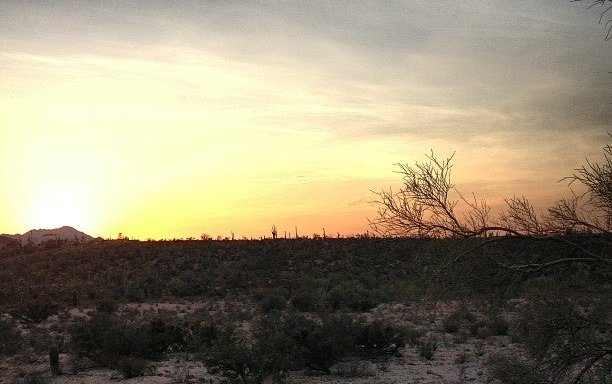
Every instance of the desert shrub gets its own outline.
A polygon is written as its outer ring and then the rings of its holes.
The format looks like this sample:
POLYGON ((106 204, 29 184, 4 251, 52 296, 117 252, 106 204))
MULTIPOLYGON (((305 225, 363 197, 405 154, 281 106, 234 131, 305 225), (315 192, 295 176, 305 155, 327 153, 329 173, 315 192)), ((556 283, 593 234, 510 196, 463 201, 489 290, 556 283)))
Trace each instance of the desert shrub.
POLYGON ((242 337, 232 328, 225 327, 214 341, 204 352, 202 356, 204 363, 212 374, 220 374, 224 376, 232 383, 237 383, 241 382, 245 384, 258 382, 252 375, 258 375, 257 357, 245 337, 242 337))
POLYGON ((239 292, 248 288, 249 288, 249 282, 247 272, 243 271, 232 268, 229 268, 222 271, 223 275, 225 278, 224 284, 227 290, 233 292, 239 292))
POLYGON ((331 309, 336 310, 341 309, 357 311, 366 311, 372 308, 376 303, 371 291, 367 290, 362 284, 356 281, 343 281, 329 290, 327 294, 327 303, 331 309))
POLYGON ((471 323, 469 326, 470 333, 474 336, 476 336, 482 339, 486 339, 488 337, 492 335, 492 332, 487 321, 481 320, 471 323))
POLYGON ((174 277, 167 282, 166 287, 170 294, 179 297, 184 297, 201 295, 207 292, 210 282, 207 275, 197 273, 189 268, 181 271, 179 276, 174 277))
POLYGON ((356 339, 357 346, 360 354, 365 357, 381 357, 386 356, 399 355, 400 351, 405 345, 406 332, 404 328, 397 327, 387 322, 381 320, 377 320, 370 323, 366 323, 360 324, 358 333, 356 339))
POLYGON ((118 307, 116 301, 115 301, 111 299, 100 299, 96 301, 95 305, 98 312, 108 313, 112 313, 116 311, 118 307))
POLYGON ((431 361, 438 347, 438 344, 436 339, 432 337, 422 337, 417 344, 417 349, 421 357, 431 361))
POLYGON ((448 316, 448 317, 444 319, 442 325, 444 332, 449 333, 453 333, 457 332, 460 328, 461 324, 460 320, 452 316, 448 316))
POLYGON ((184 325, 184 347, 187 352, 199 352, 204 348, 208 347, 219 337, 219 328, 216 324, 209 320, 206 320, 184 325))
POLYGON ((498 316, 495 316, 490 322, 490 326, 492 330, 494 335, 503 336, 503 335, 507 335, 509 330, 510 325, 509 325, 508 321, 498 316))
MULTIPOLYGON (((488 320, 476 320, 476 316, 469 310, 465 304, 461 304, 458 308, 443 320, 442 325, 443 330, 447 333, 456 333, 463 329, 468 328, 471 334, 480 338, 485 339, 493 335, 506 335, 508 331, 509 325, 507 321, 497 315, 488 320)), ((458 338, 464 338, 465 334, 461 334, 458 338)))
POLYGON ((469 355, 464 351, 457 356, 454 362, 456 363, 454 364, 460 364, 458 365, 465 364, 469 359, 469 355))
POLYGON ((482 320, 476 321, 470 324, 469 327, 471 334, 481 339, 485 339, 491 336, 496 335, 506 335, 508 332, 509 326, 508 322, 501 317, 497 316, 492 319, 488 320, 482 320))
POLYGON ((410 345, 414 346, 418 345, 419 342, 423 336, 423 332, 420 330, 414 327, 408 327, 404 329, 405 335, 405 339, 410 345))
POLYGON ((86 357, 101 364, 105 364, 105 355, 110 352, 105 344, 105 340, 118 334, 118 330, 116 330, 110 315, 103 313, 95 313, 89 320, 78 323, 70 329, 73 347, 75 351, 75 355, 79 357, 86 357))
POLYGON ((463 302, 459 307, 443 320, 442 327, 446 333, 454 333, 458 331, 463 325, 467 325, 474 322, 476 320, 476 316, 470 311, 463 302))
POLYGON ((258 304, 261 309, 265 312, 269 312, 273 310, 283 310, 286 306, 286 300, 283 296, 276 294, 268 294, 259 300, 258 304))
POLYGON ((255 350, 260 356, 265 375, 279 378, 286 370, 299 367, 301 361, 299 347, 286 330, 286 321, 279 312, 270 316, 266 317, 261 320, 254 333, 255 345, 255 350))
POLYGON ((492 376, 503 384, 523 384, 527 383, 534 384, 551 384, 551 382, 544 378, 541 373, 538 372, 538 368, 533 364, 520 360, 513 356, 495 355, 488 359, 488 365, 492 376))
POLYGON ((94 368, 96 364, 91 360, 81 356, 78 356, 74 354, 70 354, 68 364, 69 370, 67 371, 71 374, 75 375, 79 373, 89 369, 94 368))
POLYGON ((290 290, 285 287, 281 286, 278 286, 272 289, 266 289, 261 292, 262 293, 263 293, 262 297, 269 294, 276 295, 280 296, 286 299, 288 299, 291 295, 291 294, 290 290))
POLYGON ((6 319, 0 319, 0 340, 3 340, 0 343, 0 356, 11 356, 18 352, 22 343, 22 337, 20 332, 16 329, 13 321, 6 319))
POLYGON ((320 320, 294 312, 272 312, 261 319, 250 336, 230 326, 219 328, 212 341, 202 349, 202 358, 211 371, 222 374, 231 382, 254 383, 272 377, 279 378, 289 369, 305 368, 328 373, 345 358, 362 356, 370 358, 396 355, 404 345, 405 331, 382 321, 368 323, 357 321, 346 315, 327 315, 320 320))
POLYGON ((493 335, 493 332, 491 328, 488 323, 485 322, 476 329, 475 334, 478 338, 482 339, 486 339, 493 335))
POLYGON ((368 323, 360 320, 356 320, 345 314, 328 314, 319 320, 299 314, 287 314, 278 328, 293 341, 294 345, 295 366, 302 366, 314 370, 329 373, 332 366, 347 357, 383 358, 399 354, 400 350, 404 347, 407 334, 406 329, 394 326, 386 321, 378 320, 368 323))
POLYGON ((49 383, 49 378, 46 376, 40 373, 23 373, 18 376, 18 377, 14 382, 22 384, 45 384, 49 383))
POLYGON ((59 308, 58 304, 43 298, 44 299, 35 299, 22 304, 14 311, 11 313, 16 317, 21 319, 29 323, 40 323, 52 315, 56 314, 59 308))
POLYGON ((185 349, 185 329, 178 326, 166 324, 163 320, 156 319, 149 322, 148 326, 142 331, 145 335, 143 351, 147 351, 142 357, 156 360, 164 353, 167 351, 177 352, 185 349))
POLYGON ((308 312, 315 311, 319 309, 321 305, 320 300, 320 296, 312 291, 307 291, 303 290, 295 293, 291 300, 292 306, 299 310, 303 312, 308 312))
POLYGON ((133 283, 130 283, 125 287, 124 296, 128 301, 133 302, 143 302, 147 297, 147 293, 146 288, 143 288, 133 283))
POLYGON ((470 334, 463 330, 460 331, 454 334, 453 338, 453 342, 457 344, 463 344, 467 342, 469 338, 470 334))
POLYGON ((175 326, 169 326, 160 320, 155 320, 146 325, 137 326, 120 323, 116 318, 107 313, 96 313, 88 320, 74 326, 71 330, 72 343, 77 357, 86 357, 104 366, 116 367, 120 358, 129 357, 152 360, 157 360, 169 349, 179 350, 183 348, 185 343, 184 330, 175 326))
POLYGON ((115 368, 123 374, 124 378, 130 378, 143 376, 151 372, 151 367, 149 362, 145 360, 140 358, 130 357, 120 357, 115 364, 115 368))
POLYGON ((523 342, 532 360, 536 363, 544 377, 551 382, 559 382, 567 378, 571 378, 573 383, 585 383, 604 379, 612 369, 612 337, 609 325, 609 304, 605 301, 593 303, 589 306, 580 307, 567 298, 550 298, 546 299, 533 297, 528 305, 522 308, 518 321, 513 328, 514 338, 523 342))
POLYGON ((290 359, 293 343, 285 335, 270 328, 265 327, 255 332, 253 340, 249 340, 248 336, 238 331, 230 325, 220 328, 217 336, 208 347, 203 350, 202 358, 209 371, 214 374, 222 374, 229 382, 247 384, 261 383, 267 380, 281 378, 290 364, 290 359))
POLYGON ((61 326, 58 323, 57 327, 50 328, 39 326, 35 327, 31 327, 28 331, 23 333, 23 343, 29 347, 27 348, 40 353, 46 353, 48 350, 50 345, 57 344, 61 346, 64 342, 64 336, 59 333, 52 332, 56 329, 59 330, 61 326))
POLYGON ((347 355, 356 352, 356 336, 359 332, 358 326, 353 319, 345 315, 330 315, 323 318, 320 322, 313 319, 302 316, 294 316, 288 319, 285 323, 284 331, 294 342, 298 346, 301 363, 307 367, 314 370, 330 373, 331 366, 347 355))

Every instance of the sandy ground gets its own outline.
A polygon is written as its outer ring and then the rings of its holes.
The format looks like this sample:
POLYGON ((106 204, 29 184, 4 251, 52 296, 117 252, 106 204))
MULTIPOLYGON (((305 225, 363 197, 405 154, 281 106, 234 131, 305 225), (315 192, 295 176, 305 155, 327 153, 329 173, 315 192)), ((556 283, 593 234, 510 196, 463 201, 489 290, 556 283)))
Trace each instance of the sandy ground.
MULTIPOLYGON (((519 346, 512 343, 508 336, 493 336, 483 339, 467 334, 460 338, 457 334, 445 334, 442 329, 442 320, 457 307, 457 303, 440 303, 434 306, 425 307, 413 304, 384 304, 361 316, 386 319, 418 329, 436 342, 438 346, 432 359, 423 359, 415 347, 407 345, 401 356, 392 358, 385 362, 375 362, 351 360, 340 363, 334 367, 332 376, 305 372, 291 372, 286 382, 300 384, 327 383, 378 383, 382 384, 401 383, 429 384, 492 383, 486 364, 489 355, 501 353, 521 354, 519 346)), ((124 380, 119 372, 110 369, 88 368, 76 374, 66 374, 50 377, 48 358, 45 354, 27 356, 19 355, 9 358, 0 359, 0 383, 12 384, 27 383, 27 374, 36 375, 49 383, 87 383, 92 384, 115 383, 218 383, 220 378, 209 374, 201 362, 186 354, 169 354, 164 361, 153 363, 151 375, 124 380)), ((186 316, 203 310, 213 315, 246 309, 219 301, 220 302, 132 304, 123 305, 119 311, 140 316, 186 316)), ((89 310, 72 310, 59 316, 54 316, 36 327, 51 334, 59 322, 86 316, 89 310)), ((66 354, 60 354, 60 364, 64 372, 71 372, 71 357, 66 354)), ((24 333, 34 331, 23 328, 24 333)))

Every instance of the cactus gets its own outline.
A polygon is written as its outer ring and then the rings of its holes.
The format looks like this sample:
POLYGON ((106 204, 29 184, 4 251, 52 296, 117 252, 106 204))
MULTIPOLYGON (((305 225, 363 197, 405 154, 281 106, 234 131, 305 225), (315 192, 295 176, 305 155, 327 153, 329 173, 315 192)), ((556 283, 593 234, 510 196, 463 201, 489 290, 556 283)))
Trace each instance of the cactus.
POLYGON ((59 363, 59 349, 56 345, 52 345, 49 350, 49 355, 50 367, 52 375, 60 375, 61 371, 59 363))

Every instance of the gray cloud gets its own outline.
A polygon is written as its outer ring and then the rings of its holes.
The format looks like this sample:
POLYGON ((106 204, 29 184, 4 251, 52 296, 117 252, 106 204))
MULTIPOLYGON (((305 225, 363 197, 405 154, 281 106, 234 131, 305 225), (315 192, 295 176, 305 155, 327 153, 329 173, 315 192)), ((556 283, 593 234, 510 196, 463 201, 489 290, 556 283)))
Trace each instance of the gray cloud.
MULTIPOLYGON (((534 2, 517 0, 508 2, 488 1, 447 2, 407 1, 191 1, 108 2, 70 1, 50 3, 7 1, 0 3, 0 41, 26 43, 21 46, 44 50, 51 46, 67 54, 112 51, 113 43, 136 48, 181 44, 260 71, 264 75, 292 81, 296 73, 300 76, 299 86, 329 108, 329 113, 301 112, 294 117, 344 138, 366 138, 372 135, 385 135, 401 137, 442 137, 462 142, 486 133, 520 132, 524 137, 533 137, 537 131, 573 132, 579 130, 593 134, 611 126, 612 77, 609 73, 612 51, 609 44, 603 43, 596 16, 578 5, 550 0, 534 2)), ((242 100, 257 100, 257 95, 245 95, 242 100)))

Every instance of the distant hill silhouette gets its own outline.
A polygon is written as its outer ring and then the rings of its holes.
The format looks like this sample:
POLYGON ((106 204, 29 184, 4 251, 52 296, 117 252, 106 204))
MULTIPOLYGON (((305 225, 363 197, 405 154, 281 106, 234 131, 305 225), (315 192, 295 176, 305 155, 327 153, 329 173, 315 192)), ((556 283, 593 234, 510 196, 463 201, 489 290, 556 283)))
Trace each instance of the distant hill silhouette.
POLYGON ((77 241, 84 242, 93 240, 93 237, 75 229, 75 228, 68 226, 62 226, 64 227, 53 229, 33 229, 23 234, 8 235, 4 234, 0 236, 7 238, 11 238, 19 241, 22 245, 30 242, 35 245, 37 245, 49 240, 54 240, 77 241))

